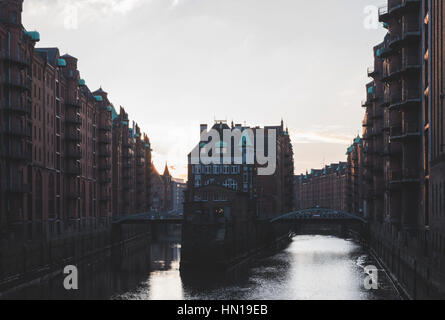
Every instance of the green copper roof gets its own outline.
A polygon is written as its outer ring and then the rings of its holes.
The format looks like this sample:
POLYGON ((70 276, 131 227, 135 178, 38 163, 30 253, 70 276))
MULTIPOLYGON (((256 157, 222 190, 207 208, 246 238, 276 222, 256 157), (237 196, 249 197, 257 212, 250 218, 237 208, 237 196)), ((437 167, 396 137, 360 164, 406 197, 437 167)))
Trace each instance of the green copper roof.
POLYGON ((357 136, 354 141, 354 143, 358 144, 361 143, 361 138, 358 136, 357 136))
POLYGON ((111 106, 107 106, 107 111, 112 111, 112 107, 111 106))
POLYGON ((39 32, 35 31, 25 31, 26 34, 30 37, 31 37, 32 40, 37 42, 40 41, 40 36, 39 32))
POLYGON ((84 86, 86 83, 84 79, 79 79, 78 83, 80 86, 84 86))
POLYGON ((102 102, 103 100, 102 96, 94 96, 94 99, 99 102, 102 102))
POLYGON ((67 64, 65 59, 58 59, 58 66, 61 67, 66 67, 67 64))

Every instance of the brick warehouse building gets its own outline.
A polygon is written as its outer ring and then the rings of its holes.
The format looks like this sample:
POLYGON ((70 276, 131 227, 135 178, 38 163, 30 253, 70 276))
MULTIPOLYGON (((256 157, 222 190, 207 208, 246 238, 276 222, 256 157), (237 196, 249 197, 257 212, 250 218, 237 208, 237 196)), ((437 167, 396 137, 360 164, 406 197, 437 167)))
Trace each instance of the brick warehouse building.
MULTIPOLYGON (((292 211, 294 205, 293 178, 294 174, 293 157, 293 150, 288 131, 283 124, 264 128, 264 136, 268 138, 272 130, 276 132, 276 171, 271 175, 262 176, 257 173, 260 166, 256 160, 251 163, 246 161, 248 152, 255 153, 258 143, 256 132, 260 127, 251 128, 237 124, 229 126, 225 121, 216 121, 212 128, 219 133, 220 139, 223 139, 223 130, 233 133, 238 131, 239 135, 232 136, 231 151, 226 141, 216 141, 216 154, 220 156, 221 164, 215 163, 205 164, 199 159, 192 158, 192 153, 188 155, 188 178, 185 196, 181 268, 201 269, 215 271, 224 266, 236 264, 265 243, 272 234, 268 228, 270 219, 292 211), (247 129, 251 129, 254 136, 245 135, 247 129), (235 147, 242 153, 235 155, 235 147), (223 156, 230 160, 224 163, 223 156)), ((209 141, 200 141, 196 148, 201 152, 211 152, 207 148, 209 141)), ((201 125, 200 133, 207 132, 207 125, 201 125)))
POLYGON ((89 233, 95 235, 96 230, 109 230, 111 220, 123 215, 146 212, 150 209, 150 178, 152 165, 150 140, 134 122, 131 126, 123 107, 118 114, 102 88, 92 93, 77 70, 77 59, 69 55, 60 55, 58 48, 35 48, 35 44, 40 40, 39 32, 27 32, 21 24, 22 0, 5 0, 0 2, 0 70, 1 74, 0 107, 0 286, 4 277, 9 277, 22 268, 20 264, 26 259, 25 269, 31 269, 47 263, 43 247, 49 241, 89 233), (34 257, 24 259, 22 255, 25 241, 29 245, 42 243, 34 257))
POLYGON ((325 166, 323 169, 312 169, 310 173, 300 175, 295 177, 296 210, 319 207, 322 208, 328 208, 345 211, 348 211, 347 185, 347 163, 343 162, 325 166))
POLYGON ((374 66, 368 69, 368 75, 374 79, 367 86, 367 100, 362 104, 365 109, 364 134, 364 158, 360 165, 365 183, 366 210, 371 218, 372 246, 412 297, 436 297, 444 294, 445 280, 445 194, 444 93, 444 37, 444 2, 440 0, 389 0, 388 5, 380 9, 379 18, 388 32, 383 41, 374 48, 374 66))
MULTIPOLYGON (((359 164, 364 163, 364 156, 370 152, 369 150, 363 148, 363 141, 360 137, 356 137, 351 145, 347 150, 347 170, 346 174, 347 178, 346 185, 346 212, 353 213, 362 216, 367 217, 368 213, 366 209, 367 198, 370 194, 367 189, 368 182, 363 180, 363 171, 367 168, 366 164, 362 166, 359 164)), ((364 121, 367 121, 366 116, 364 121)))
MULTIPOLYGON (((278 126, 270 126, 264 128, 267 136, 267 130, 271 130, 275 129, 277 133, 277 165, 275 174, 268 176, 260 176, 256 174, 258 164, 228 165, 191 165, 189 159, 186 201, 189 205, 195 202, 200 202, 204 198, 209 200, 215 197, 220 197, 224 198, 223 192, 220 194, 207 193, 205 190, 213 185, 225 187, 221 190, 231 190, 248 195, 249 200, 255 200, 257 206, 255 209, 260 217, 266 218, 274 216, 280 213, 284 213, 291 212, 294 206, 293 177, 293 150, 288 132, 284 127, 283 122, 278 126)), ((220 132, 222 138, 222 130, 226 129, 243 131, 250 128, 254 132, 261 127, 252 128, 243 126, 239 124, 228 126, 225 121, 219 121, 211 128, 220 132)), ((254 148, 254 141, 250 141, 246 136, 242 136, 243 142, 235 141, 233 147, 248 148, 254 148)), ((224 152, 228 152, 226 146, 220 146, 221 156, 224 152)), ((208 129, 206 125, 201 125, 201 132, 208 129)), ((202 145, 206 142, 201 142, 202 145)), ((206 146, 201 146, 201 149, 206 146)))

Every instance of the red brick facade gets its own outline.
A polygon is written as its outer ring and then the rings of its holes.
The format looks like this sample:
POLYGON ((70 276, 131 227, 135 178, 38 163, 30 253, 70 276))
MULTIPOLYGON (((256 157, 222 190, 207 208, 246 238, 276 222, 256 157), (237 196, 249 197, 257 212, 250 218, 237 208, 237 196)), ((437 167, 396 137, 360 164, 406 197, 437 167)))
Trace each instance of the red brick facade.
POLYGON ((338 210, 347 211, 348 206, 347 191, 347 163, 341 163, 328 165, 324 168, 319 170, 314 169, 309 173, 295 177, 296 203, 296 210, 321 207, 319 208, 329 208, 338 210))
POLYGON ((122 107, 117 114, 106 93, 102 89, 92 92, 81 78, 77 66, 77 59, 69 55, 60 55, 58 48, 34 48, 40 36, 37 32, 26 32, 21 23, 22 0, 9 0, 0 2, 0 72, 2 76, 0 95, 0 140, 1 144, 0 173, 0 236, 35 239, 60 235, 109 225, 111 219, 124 215, 150 211, 151 170, 152 166, 150 141, 135 123, 130 123, 128 115, 122 107))

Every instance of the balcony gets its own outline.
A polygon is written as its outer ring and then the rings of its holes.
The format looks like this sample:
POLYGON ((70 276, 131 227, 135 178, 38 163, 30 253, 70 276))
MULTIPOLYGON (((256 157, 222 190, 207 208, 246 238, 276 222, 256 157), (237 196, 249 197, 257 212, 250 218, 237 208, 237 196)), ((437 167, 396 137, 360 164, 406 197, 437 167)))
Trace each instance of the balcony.
POLYGON ((10 65, 15 65, 19 67, 20 68, 24 69, 29 67, 31 63, 30 62, 30 58, 26 59, 23 57, 18 57, 20 56, 14 57, 9 53, 5 52, 7 51, 2 51, 2 58, 4 62, 10 65))
POLYGON ((77 100, 67 100, 66 102, 65 100, 65 105, 69 107, 72 107, 76 109, 80 109, 82 108, 82 104, 81 101, 77 100))
POLYGON ((367 108, 373 105, 372 104, 369 100, 363 100, 361 104, 363 108, 367 108))
POLYGON ((417 124, 411 123, 404 123, 404 125, 403 126, 399 124, 397 125, 391 126, 390 133, 390 138, 391 142, 397 142, 410 138, 416 138, 420 137, 420 132, 419 127, 417 124))
POLYGON ((70 115, 65 117, 65 122, 72 125, 79 126, 82 124, 82 121, 79 115, 75 115, 75 116, 70 115))
POLYGON ((80 163, 78 162, 68 164, 66 170, 65 169, 66 174, 74 176, 78 176, 81 175, 82 171, 81 170, 80 163))
POLYGON ((420 182, 419 173, 417 170, 409 169, 405 169, 403 170, 394 170, 390 171, 390 183, 393 184, 412 183, 416 183, 420 182))
POLYGON ((416 107, 420 107, 421 101, 420 95, 418 90, 410 90, 406 89, 401 92, 403 93, 402 94, 401 99, 393 101, 388 107, 392 110, 401 110, 407 108, 416 107))
POLYGON ((31 105, 29 104, 10 104, 6 102, 5 101, 2 105, 2 109, 8 112, 12 113, 16 113, 20 115, 32 114, 31 113, 31 105))
POLYGON ((421 0, 401 0, 400 4, 397 5, 390 8, 389 11, 390 14, 401 14, 407 11, 415 9, 418 9, 421 3, 421 0))
POLYGON ((67 154, 66 154, 68 158, 76 159, 78 160, 82 158, 81 150, 79 149, 68 149, 67 154))
POLYGON ((379 17, 379 21, 382 22, 388 22, 389 14, 388 6, 386 5, 384 6, 379 7, 378 11, 379 17))
POLYGON ((66 138, 69 141, 77 142, 81 142, 81 138, 80 131, 78 130, 74 131, 76 132, 67 131, 66 138))
POLYGON ((20 91, 30 91, 31 89, 31 83, 29 80, 25 81, 21 81, 18 79, 12 79, 8 78, 10 79, 3 79, 3 85, 11 89, 12 89, 20 91))
POLYGON ((419 25, 414 23, 405 23, 402 25, 402 29, 400 35, 396 35, 392 36, 390 41, 389 43, 389 47, 394 48, 402 47, 403 46, 407 44, 411 44, 413 42, 418 42, 420 38, 420 34, 421 36, 419 25))
POLYGON ((382 59, 386 58, 390 56, 394 53, 394 50, 390 47, 386 47, 386 46, 382 48, 380 52, 380 56, 382 59))
POLYGON ((368 77, 373 78, 379 74, 380 73, 376 70, 375 69, 374 67, 370 67, 367 69, 367 73, 368 77))
POLYGON ((408 61, 408 58, 404 58, 400 66, 393 64, 390 69, 384 69, 383 74, 382 81, 387 82, 400 79, 402 77, 411 76, 409 75, 417 76, 421 69, 420 63, 418 61, 414 62, 408 61))

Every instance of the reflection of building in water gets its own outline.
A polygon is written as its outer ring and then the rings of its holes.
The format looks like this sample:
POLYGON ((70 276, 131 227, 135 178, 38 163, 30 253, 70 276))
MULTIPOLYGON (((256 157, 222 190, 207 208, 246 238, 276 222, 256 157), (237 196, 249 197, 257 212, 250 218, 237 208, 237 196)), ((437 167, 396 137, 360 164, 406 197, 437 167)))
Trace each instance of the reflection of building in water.
POLYGON ((176 244, 172 244, 171 242, 153 244, 151 247, 151 264, 152 270, 168 270, 175 269, 179 268, 180 254, 180 246, 176 244))

